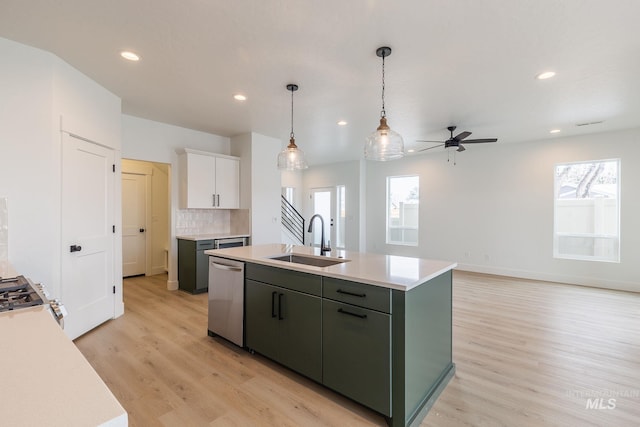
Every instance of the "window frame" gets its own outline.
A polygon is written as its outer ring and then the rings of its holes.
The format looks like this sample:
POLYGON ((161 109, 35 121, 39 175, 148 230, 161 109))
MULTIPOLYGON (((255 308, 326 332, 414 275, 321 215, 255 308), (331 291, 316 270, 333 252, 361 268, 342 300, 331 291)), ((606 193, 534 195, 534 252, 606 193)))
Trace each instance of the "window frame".
POLYGON ((417 247, 419 244, 419 229, 420 215, 419 213, 420 199, 419 195, 420 191, 420 176, 417 174, 409 174, 405 175, 395 175, 386 177, 386 188, 385 211, 385 244, 390 245, 406 246, 417 247), (416 216, 416 227, 406 226, 399 227, 395 225, 393 228, 390 223, 391 215, 390 217, 391 205, 391 180, 401 178, 415 178, 417 181, 417 190, 418 198, 416 216), (416 237, 415 242, 402 240, 391 240, 391 232, 392 228, 396 230, 400 229, 405 230, 415 230, 416 237))
MULTIPOLYGON (((621 257, 621 181, 622 174, 620 158, 610 158, 604 159, 555 163, 553 171, 553 187, 554 191, 553 200, 554 209, 553 214, 553 259, 560 259, 614 263, 620 263, 621 257), (558 197, 559 193, 557 171, 560 166, 580 165, 594 163, 606 163, 609 162, 617 162, 616 191, 616 217, 617 225, 615 234, 597 233, 581 233, 559 232, 558 230, 559 214, 558 216, 559 205, 558 200, 564 200, 558 197), (560 253, 559 241, 561 237, 589 238, 594 239, 615 239, 616 248, 615 257, 606 257, 595 255, 586 255, 566 253, 560 253)), ((576 199, 577 200, 597 200, 594 198, 576 199)))

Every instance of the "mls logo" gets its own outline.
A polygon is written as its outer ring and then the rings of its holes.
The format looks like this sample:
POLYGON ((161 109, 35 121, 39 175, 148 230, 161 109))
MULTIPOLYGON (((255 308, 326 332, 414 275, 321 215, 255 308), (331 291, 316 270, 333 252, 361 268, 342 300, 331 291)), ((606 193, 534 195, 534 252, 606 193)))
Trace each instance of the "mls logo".
POLYGON ((588 398, 586 404, 586 409, 615 409, 616 405, 616 399, 612 398, 607 399, 601 398, 588 398))

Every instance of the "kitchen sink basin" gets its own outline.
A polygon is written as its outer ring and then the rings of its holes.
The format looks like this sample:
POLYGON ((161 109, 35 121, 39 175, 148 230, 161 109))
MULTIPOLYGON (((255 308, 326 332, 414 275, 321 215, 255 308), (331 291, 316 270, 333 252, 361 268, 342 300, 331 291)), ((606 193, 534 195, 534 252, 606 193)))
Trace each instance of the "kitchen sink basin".
POLYGON ((270 259, 293 263, 308 265, 319 267, 325 267, 347 262, 348 260, 343 259, 311 257, 307 256, 292 254, 278 256, 274 257, 270 257, 270 259))

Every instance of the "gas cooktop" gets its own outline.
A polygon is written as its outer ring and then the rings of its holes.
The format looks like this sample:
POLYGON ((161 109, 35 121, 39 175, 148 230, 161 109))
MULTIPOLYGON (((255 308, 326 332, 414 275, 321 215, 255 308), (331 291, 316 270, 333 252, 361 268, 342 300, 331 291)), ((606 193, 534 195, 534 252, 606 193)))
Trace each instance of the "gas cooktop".
POLYGON ((0 279, 0 312, 36 306, 45 304, 42 297, 24 276, 19 276, 12 278, 0 279))

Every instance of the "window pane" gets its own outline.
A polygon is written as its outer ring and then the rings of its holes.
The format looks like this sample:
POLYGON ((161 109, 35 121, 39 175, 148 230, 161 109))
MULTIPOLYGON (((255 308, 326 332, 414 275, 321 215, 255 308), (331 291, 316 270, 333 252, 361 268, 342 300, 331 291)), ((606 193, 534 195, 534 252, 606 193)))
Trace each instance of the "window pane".
POLYGON ((555 167, 554 257, 619 262, 619 195, 620 191, 619 180, 619 159, 576 163, 560 164, 555 167))
POLYGON ((418 245, 419 205, 419 176, 402 176, 400 177, 387 177, 387 237, 386 242, 390 244, 418 245))

